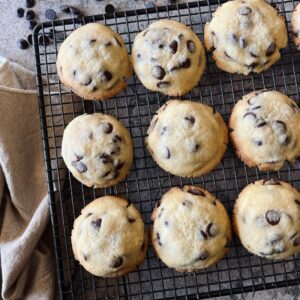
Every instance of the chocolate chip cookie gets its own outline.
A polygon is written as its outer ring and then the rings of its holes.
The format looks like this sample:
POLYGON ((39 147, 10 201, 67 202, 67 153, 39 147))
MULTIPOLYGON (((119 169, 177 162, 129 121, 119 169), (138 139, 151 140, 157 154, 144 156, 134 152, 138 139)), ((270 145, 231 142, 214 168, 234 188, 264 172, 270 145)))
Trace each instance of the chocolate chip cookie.
POLYGON ((245 95, 242 99, 238 101, 233 110, 230 119, 229 126, 231 129, 231 137, 236 149, 237 154, 248 166, 252 167, 257 166, 261 171, 268 170, 279 170, 283 165, 285 160, 293 162, 296 158, 300 156, 300 111, 296 103, 285 95, 276 91, 261 90, 245 95))
POLYGON ((245 248, 254 254, 271 259, 284 259, 300 251, 300 193, 289 184, 281 181, 273 180, 261 180, 246 186, 240 194, 236 202, 234 210, 234 225, 236 232, 245 248))
POLYGON ((227 147, 228 137, 227 127, 219 113, 215 112, 210 106, 192 101, 170 100, 158 110, 151 122, 148 132, 148 136, 146 139, 147 147, 153 158, 161 168, 175 175, 185 177, 195 177, 200 176, 210 171, 220 162, 227 147))
POLYGON ((295 44, 300 51, 300 2, 296 7, 294 11, 293 12, 291 21, 292 31, 293 37, 295 44))
POLYGON ((125 79, 131 77, 131 70, 127 50, 121 37, 115 32, 109 28, 103 25, 94 23, 90 23, 77 29, 69 35, 60 47, 57 58, 57 72, 61 82, 65 85, 69 87, 80 96, 92 100, 103 100, 112 97, 125 88, 126 84, 125 79))
POLYGON ((145 87, 153 91, 158 91, 171 96, 177 96, 185 94, 191 90, 199 81, 203 73, 206 64, 205 49, 195 33, 183 24, 173 20, 164 19, 153 23, 147 28, 136 36, 133 46, 131 58, 134 70, 140 80, 145 87))
POLYGON ((196 186, 185 186, 181 189, 177 187, 172 188, 165 194, 155 208, 152 214, 152 219, 154 222, 151 235, 154 248, 160 259, 169 267, 184 272, 190 272, 209 267, 213 264, 217 263, 227 252, 226 244, 231 238, 230 220, 225 208, 219 200, 207 191, 196 186))
POLYGON ((266 0, 233 0, 225 3, 216 10, 211 21, 205 25, 205 46, 208 51, 213 51, 213 58, 220 69, 230 73, 238 73, 247 75, 251 72, 261 73, 281 58, 280 49, 287 46, 287 31, 283 15, 279 17, 277 9, 268 4, 266 0))
POLYGON ((62 156, 66 165, 76 179, 89 187, 102 188, 114 185, 123 180, 127 175, 131 167, 133 158, 133 149, 131 137, 127 129, 119 122, 115 118, 111 116, 99 113, 93 114, 85 114, 77 117, 70 122, 64 131, 62 143, 62 156))
POLYGON ((97 199, 90 203, 81 211, 81 215, 75 220, 71 238, 74 255, 76 260, 89 272, 97 276, 110 277, 121 276, 131 271, 144 260, 146 254, 147 244, 147 236, 143 221, 139 212, 133 205, 124 199, 113 196, 106 196, 97 199))

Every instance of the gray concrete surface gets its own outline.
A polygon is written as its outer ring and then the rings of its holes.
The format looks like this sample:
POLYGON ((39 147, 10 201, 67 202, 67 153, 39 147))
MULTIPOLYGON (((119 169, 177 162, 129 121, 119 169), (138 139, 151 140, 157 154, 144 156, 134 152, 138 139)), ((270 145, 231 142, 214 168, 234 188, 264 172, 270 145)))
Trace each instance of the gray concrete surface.
MULTIPOLYGON (((32 47, 26 50, 21 50, 17 48, 17 40, 20 38, 26 38, 30 31, 27 26, 29 22, 24 19, 26 18, 18 19, 16 16, 16 11, 17 7, 24 7, 25 0, 0 0, 0 55, 19 63, 28 68, 34 71, 34 64, 35 64, 32 47)), ((63 4, 73 5, 79 8, 87 15, 103 13, 105 5, 109 3, 113 4, 116 8, 116 10, 128 10, 136 8, 144 8, 145 3, 146 1, 137 1, 131 0, 127 1, 121 0, 108 1, 84 0, 80 1, 72 0, 66 1, 44 0, 36 1, 37 3, 34 9, 37 15, 36 20, 40 22, 45 20, 44 13, 45 9, 52 8, 59 12, 59 6, 63 4)), ((299 286, 286 288, 276 289, 272 290, 218 298, 219 299, 258 299, 269 300, 273 299, 284 300, 295 300, 300 299, 300 293, 299 286)), ((167 0, 152 1, 159 5, 167 4, 167 0)), ((58 13, 58 18, 63 18, 68 17, 68 14, 58 13)), ((177 2, 183 2, 183 0, 177 2)))

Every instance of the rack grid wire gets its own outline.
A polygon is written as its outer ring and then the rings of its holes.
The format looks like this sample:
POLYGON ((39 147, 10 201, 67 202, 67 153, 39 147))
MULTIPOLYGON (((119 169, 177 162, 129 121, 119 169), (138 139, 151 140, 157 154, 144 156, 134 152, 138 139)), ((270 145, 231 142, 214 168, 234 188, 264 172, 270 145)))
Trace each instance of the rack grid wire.
MULTIPOLYGON (((237 158, 230 144, 222 161, 213 171, 202 177, 190 179, 173 176, 160 169, 152 159, 145 147, 145 137, 151 119, 159 107, 171 97, 145 89, 135 75, 131 78, 126 89, 112 99, 104 101, 86 101, 61 85, 57 76, 55 63, 58 49, 64 38, 77 28, 89 22, 99 22, 110 27, 121 35, 130 53, 134 37, 152 22, 164 18, 176 19, 188 25, 203 41, 203 31, 206 21, 211 20, 212 14, 222 1, 205 0, 197 2, 123 12, 42 23, 35 28, 33 36, 35 55, 42 138, 44 150, 46 173, 49 195, 49 201, 60 296, 64 299, 131 299, 202 298, 239 293, 300 284, 300 257, 293 257, 284 261, 272 261, 249 254, 241 245, 236 237, 230 242, 228 254, 216 265, 196 273, 180 273, 166 267, 156 256, 150 244, 145 261, 137 270, 123 277, 106 279, 93 276, 84 270, 74 259, 71 247, 70 238, 73 223, 83 207, 94 199, 107 194, 119 195, 133 202, 142 213, 147 229, 151 224, 150 216, 155 204, 170 187, 188 184, 200 185, 214 194, 220 199, 231 214, 234 202, 242 188, 258 179, 278 178, 289 182, 300 190, 300 181, 299 162, 293 164, 285 163, 284 168, 278 172, 260 172, 254 168, 249 168, 237 158), (81 114, 101 112, 116 116, 129 130, 134 142, 134 163, 130 173, 125 181, 107 189, 95 189, 86 187, 74 179, 63 163, 61 155, 61 142, 63 130, 72 119, 81 114), (50 44, 44 43, 44 36, 50 36, 54 41, 50 44)), ((291 13, 296 5, 294 1, 274 0, 289 29, 289 42, 287 48, 283 50, 281 60, 264 73, 245 76, 228 74, 218 70, 208 54, 207 68, 198 86, 180 99, 189 99, 212 105, 228 121, 232 107, 241 96, 254 90, 265 89, 275 89, 284 93, 299 102, 300 68, 300 56, 291 40, 290 23, 291 13)))

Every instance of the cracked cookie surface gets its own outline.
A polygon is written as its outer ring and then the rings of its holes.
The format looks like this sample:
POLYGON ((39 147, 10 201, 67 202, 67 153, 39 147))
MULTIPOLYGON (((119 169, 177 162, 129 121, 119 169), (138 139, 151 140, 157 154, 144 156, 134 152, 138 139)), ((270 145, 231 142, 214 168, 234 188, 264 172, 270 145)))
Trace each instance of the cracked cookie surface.
POLYGON ((221 116, 218 112, 214 112, 212 107, 198 102, 175 100, 170 100, 159 109, 151 121, 146 141, 148 149, 153 158, 161 168, 175 175, 185 177, 195 177, 200 176, 210 171, 220 162, 227 147, 228 137, 227 127, 221 116))
POLYGON ((218 262, 227 252, 226 244, 231 238, 231 233, 230 220, 223 204, 207 191, 199 187, 186 185, 182 189, 174 187, 164 194, 152 213, 152 219, 154 222, 151 235, 154 248, 159 258, 169 267, 174 268, 178 271, 191 272, 208 267, 218 262))
POLYGON ((284 259, 300 251, 300 193, 289 184, 281 181, 273 180, 261 180, 246 186, 240 194, 235 204, 234 213, 234 227, 244 247, 249 251, 257 255, 270 259, 284 259))
POLYGON ((95 23, 91 23, 77 29, 68 36, 62 44, 59 50, 57 58, 57 72, 61 82, 65 85, 69 87, 80 96, 92 100, 104 100, 113 96, 125 88, 126 85, 125 80, 131 76, 131 72, 129 59, 126 47, 121 37, 115 32, 108 27, 95 23))
POLYGON ((204 36, 206 49, 213 52, 213 58, 220 69, 230 73, 238 73, 247 75, 251 72, 261 73, 281 58, 280 49, 287 46, 287 32, 284 17, 278 15, 277 9, 268 4, 265 0, 234 0, 227 2, 218 8, 213 15, 212 20, 205 25, 205 29, 204 36))
POLYGON ((127 129, 117 120, 112 116, 99 113, 82 115, 77 117, 70 122, 64 131, 62 143, 62 156, 66 165, 76 179, 89 187, 93 186, 97 188, 101 188, 114 185, 123 180, 127 175, 131 167, 133 158, 133 149, 131 137, 127 129))
POLYGON ((136 268, 145 258, 147 246, 147 236, 142 218, 135 206, 126 200, 115 196, 104 196, 93 201, 89 204, 81 211, 81 215, 75 220, 71 237, 73 253, 75 257, 85 269, 96 276, 109 277, 121 276, 136 268))
POLYGON ((205 51, 204 47, 197 36, 193 31, 183 24, 173 20, 164 19, 153 23, 147 28, 136 36, 133 46, 131 58, 134 70, 142 84, 147 88, 153 91, 158 91, 171 96, 177 96, 185 94, 191 90, 196 85, 200 79, 204 70, 206 63, 205 51))
POLYGON ((229 126, 232 131, 230 134, 238 156, 250 167, 257 166, 261 171, 268 170, 279 170, 283 165, 286 159, 292 162, 300 156, 300 110, 294 101, 282 93, 275 91, 266 91, 262 90, 247 94, 242 99, 238 101, 233 110, 230 119, 229 126))

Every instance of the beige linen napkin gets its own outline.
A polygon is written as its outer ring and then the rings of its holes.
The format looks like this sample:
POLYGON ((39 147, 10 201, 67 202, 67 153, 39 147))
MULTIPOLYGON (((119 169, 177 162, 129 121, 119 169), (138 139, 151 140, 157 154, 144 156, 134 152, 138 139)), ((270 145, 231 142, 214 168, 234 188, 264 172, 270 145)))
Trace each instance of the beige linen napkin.
POLYGON ((34 85, 35 81, 34 74, 18 65, 0 57, 0 209, 0 251, 2 282, 2 298, 7 299, 52 299, 54 295, 54 285, 55 281, 54 272, 54 260, 48 247, 41 239, 49 219, 49 213, 47 199, 47 189, 45 181, 45 173, 39 126, 38 104, 34 85))

